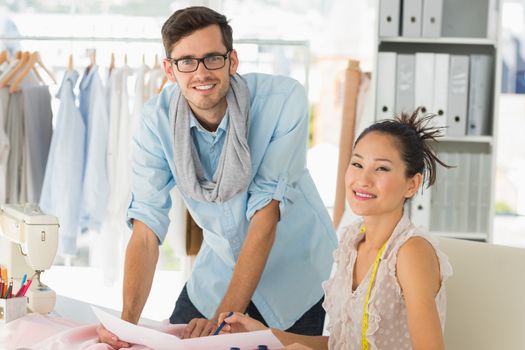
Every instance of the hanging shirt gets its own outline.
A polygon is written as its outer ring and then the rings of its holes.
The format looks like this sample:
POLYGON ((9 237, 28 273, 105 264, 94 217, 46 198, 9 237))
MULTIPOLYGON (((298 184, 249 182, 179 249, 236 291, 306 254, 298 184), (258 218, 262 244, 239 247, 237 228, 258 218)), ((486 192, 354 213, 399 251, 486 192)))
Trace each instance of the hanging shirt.
POLYGON ((146 87, 146 75, 150 70, 149 66, 142 64, 137 70, 135 74, 134 100, 133 113, 135 116, 140 112, 144 104, 148 99, 146 87))
POLYGON ((117 176, 118 182, 115 188, 117 220, 122 223, 126 216, 131 193, 131 141, 134 123, 130 107, 130 97, 128 89, 128 83, 132 77, 133 71, 128 65, 121 67, 122 73, 122 88, 120 97, 121 99, 120 120, 118 132, 117 159, 116 158, 117 170, 117 176))
POLYGON ((25 145, 24 149, 27 165, 25 169, 26 183, 26 201, 33 203, 38 203, 40 197, 52 135, 52 122, 51 97, 47 86, 34 86, 29 85, 22 88, 24 116, 24 139, 25 145))
POLYGON ((83 191, 81 203, 80 225, 81 229, 88 229, 99 230, 105 217, 109 191, 107 163, 107 156, 109 121, 108 118, 106 97, 104 93, 104 89, 98 73, 98 66, 93 64, 85 73, 80 83, 80 103, 79 108, 86 127, 85 170, 83 181, 83 191))
MULTIPOLYGON (((330 219, 306 167, 306 157, 308 134, 308 109, 305 91, 294 79, 258 74, 249 74, 244 76, 248 85, 251 100, 248 141, 252 164, 252 179, 248 188, 223 204, 196 201, 183 195, 184 202, 198 225, 203 228, 204 240, 195 262, 193 273, 187 284, 189 297, 201 313, 209 318, 213 316, 229 285, 234 267, 245 239, 250 221, 255 212, 269 204, 272 199, 279 201, 280 217, 274 243, 252 300, 270 327, 284 329, 288 328, 323 297, 321 282, 329 277, 332 264, 332 252, 338 244, 330 219)), ((128 218, 142 220, 163 242, 169 222, 168 214, 171 204, 169 193, 176 184, 173 150, 174 144, 173 115, 169 108, 170 99, 177 85, 165 87, 158 98, 146 103, 134 140, 134 153, 132 187, 132 199, 128 211, 128 218)))
POLYGON ((160 68, 154 68, 149 72, 148 76, 148 80, 145 87, 145 102, 152 98, 158 95, 159 91, 158 90, 162 84, 162 80, 165 74, 163 69, 159 67, 160 68))
POLYGON ((9 143, 9 139, 6 132, 7 120, 7 112, 9 99, 9 95, 8 88, 1 88, 0 91, 0 205, 6 203, 6 186, 7 166, 10 148, 9 143))
MULTIPOLYGON (((110 191, 110 203, 111 201, 111 192, 115 186, 116 176, 116 170, 117 166, 116 162, 118 145, 118 131, 120 119, 121 99, 121 81, 122 71, 117 68, 113 68, 111 71, 106 89, 109 103, 109 124, 107 148, 107 158, 108 180, 110 191)), ((112 204, 111 202, 108 209, 111 210, 112 204)))
POLYGON ((130 167, 128 159, 130 150, 128 145, 129 141, 128 130, 130 123, 130 115, 128 85, 128 80, 134 71, 126 65, 119 68, 113 69, 111 74, 109 94, 110 98, 109 132, 107 156, 107 161, 110 189, 108 200, 107 215, 100 230, 100 235, 92 255, 103 268, 104 274, 104 281, 106 285, 112 284, 119 276, 123 259, 123 255, 129 236, 129 230, 124 221, 126 213, 122 203, 129 201, 127 182, 130 175, 125 172, 130 167))
POLYGON ((40 201, 40 206, 43 211, 58 217, 60 225, 59 235, 60 235, 58 252, 63 255, 76 255, 76 242, 79 231, 79 212, 84 170, 84 153, 86 132, 84 122, 75 102, 74 88, 79 76, 77 71, 65 72, 60 88, 56 95, 60 100, 60 105, 56 117, 56 126, 52 138, 40 201))
POLYGON ((22 92, 16 92, 10 95, 7 111, 6 133, 10 144, 10 149, 7 163, 6 186, 6 203, 17 204, 25 200, 21 197, 23 177, 25 176, 23 172, 24 135, 23 134, 24 127, 23 104, 22 92))

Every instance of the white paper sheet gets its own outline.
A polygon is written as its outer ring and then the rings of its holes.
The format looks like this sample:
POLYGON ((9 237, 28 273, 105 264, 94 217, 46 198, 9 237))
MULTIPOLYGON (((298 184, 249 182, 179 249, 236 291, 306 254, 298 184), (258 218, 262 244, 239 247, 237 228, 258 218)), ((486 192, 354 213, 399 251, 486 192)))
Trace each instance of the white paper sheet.
POLYGON ((144 345, 157 350, 209 350, 228 350, 232 347, 237 347, 243 350, 251 350, 255 348, 259 345, 267 345, 268 349, 275 350, 285 348, 270 330, 243 333, 229 334, 188 339, 183 340, 173 335, 164 333, 148 328, 132 324, 92 306, 93 311, 104 327, 113 333, 121 340, 134 344, 144 345))

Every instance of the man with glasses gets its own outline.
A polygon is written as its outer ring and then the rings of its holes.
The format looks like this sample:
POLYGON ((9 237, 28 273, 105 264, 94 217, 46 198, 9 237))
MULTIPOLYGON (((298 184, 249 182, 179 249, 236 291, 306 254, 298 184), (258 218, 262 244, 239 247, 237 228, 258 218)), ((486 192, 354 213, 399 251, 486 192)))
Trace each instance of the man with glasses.
MULTIPOLYGON (((261 74, 237 75, 239 60, 232 43, 232 30, 224 16, 206 7, 190 7, 176 12, 163 24, 162 35, 167 57, 164 61, 164 69, 169 81, 176 83, 164 89, 159 97, 146 104, 134 138, 132 199, 128 211, 128 218, 134 229, 126 251, 122 318, 135 324, 138 320, 149 294, 158 257, 159 245, 165 237, 169 223, 168 214, 171 204, 169 191, 176 186, 196 223, 203 229, 204 240, 196 260, 193 272, 177 301, 170 319, 170 323, 188 323, 183 334, 186 338, 211 335, 217 326, 217 317, 221 312, 232 311, 244 312, 270 326, 306 335, 321 335, 324 319, 321 282, 328 279, 332 263, 332 252, 337 243, 329 217, 306 168, 306 156, 308 132, 308 109, 304 88, 293 79, 261 74)), ((129 346, 100 326, 98 330, 100 340, 116 347, 129 346)))

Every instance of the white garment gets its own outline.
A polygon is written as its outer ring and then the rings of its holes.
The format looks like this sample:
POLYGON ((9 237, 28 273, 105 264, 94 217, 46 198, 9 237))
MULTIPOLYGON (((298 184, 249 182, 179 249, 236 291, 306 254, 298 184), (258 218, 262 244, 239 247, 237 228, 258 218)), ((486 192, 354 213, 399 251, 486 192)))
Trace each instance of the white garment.
POLYGON ((100 232, 100 237, 94 250, 93 257, 102 268, 104 272, 104 281, 106 285, 112 284, 119 276, 123 261, 123 254, 130 236, 125 219, 127 206, 122 209, 122 203, 128 203, 130 189, 128 184, 130 176, 127 172, 129 160, 130 144, 129 128, 131 124, 129 103, 128 80, 134 71, 127 65, 111 71, 109 83, 109 107, 110 111, 109 118, 109 129, 107 159, 108 177, 110 187, 106 218, 103 223, 100 232))
POLYGON ((138 69, 136 73, 134 93, 134 98, 133 115, 138 116, 142 109, 143 105, 147 100, 148 98, 146 86, 146 75, 150 70, 149 66, 142 64, 138 69))
POLYGON ((146 85, 146 89, 144 97, 145 101, 146 101, 158 95, 158 90, 161 85, 163 77, 164 77, 164 73, 163 69, 159 67, 160 68, 155 68, 151 70, 150 70, 147 84, 146 85))

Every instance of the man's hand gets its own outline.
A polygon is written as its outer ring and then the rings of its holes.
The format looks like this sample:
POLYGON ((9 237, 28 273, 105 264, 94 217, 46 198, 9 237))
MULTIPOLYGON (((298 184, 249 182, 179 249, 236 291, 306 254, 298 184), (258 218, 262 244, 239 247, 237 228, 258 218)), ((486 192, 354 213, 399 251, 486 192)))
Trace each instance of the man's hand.
POLYGON ((183 332, 182 339, 201 337, 208 336, 212 335, 217 327, 215 322, 209 320, 204 318, 195 318, 190 321, 186 327, 183 332))
POLYGON ((99 338, 99 342, 101 343, 105 343, 109 345, 115 349, 126 348, 130 347, 130 344, 126 342, 122 341, 119 340, 117 336, 107 330, 103 325, 99 325, 96 329, 99 338))
POLYGON ((219 317, 219 325, 222 321, 227 322, 225 326, 222 330, 222 332, 229 333, 234 333, 256 331, 269 329, 260 322, 248 316, 238 312, 235 312, 231 317, 227 317, 228 313, 221 313, 219 317))

